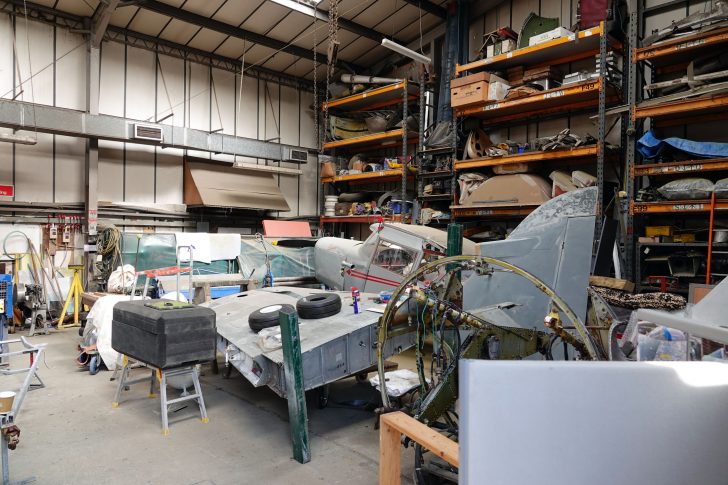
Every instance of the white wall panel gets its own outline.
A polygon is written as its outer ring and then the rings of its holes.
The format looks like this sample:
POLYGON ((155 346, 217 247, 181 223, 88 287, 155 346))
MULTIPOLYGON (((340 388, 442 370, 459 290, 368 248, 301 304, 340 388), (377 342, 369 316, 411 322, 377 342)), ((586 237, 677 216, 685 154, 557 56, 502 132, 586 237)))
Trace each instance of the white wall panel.
POLYGON ((174 115, 163 123, 179 126, 183 126, 185 122, 185 69, 183 60, 162 55, 159 55, 159 61, 160 67, 156 68, 160 71, 157 84, 157 119, 161 119, 171 113, 174 115))
POLYGON ((13 80, 14 64, 13 66, 12 30, 11 17, 8 15, 0 15, 0 97, 7 98, 12 98, 13 80))
MULTIPOLYGON (((0 184, 6 185, 6 184, 14 184, 13 167, 13 145, 8 143, 0 143, 0 184)), ((0 133, 12 133, 12 130, 4 128, 0 128, 0 133)), ((0 200, 10 200, 0 196, 0 200)))
POLYGON ((212 74, 215 89, 213 93, 212 106, 212 130, 222 128, 224 133, 234 135, 235 131, 235 122, 236 77, 233 73, 216 69, 212 69, 212 74), (215 94, 216 92, 217 102, 215 100, 215 94))
POLYGON ((119 142, 99 141, 99 160, 98 183, 98 197, 100 201, 123 201, 124 191, 124 144, 119 142))
POLYGON ((155 115, 155 54, 149 51, 127 46, 126 100, 126 117, 134 119, 145 120, 153 120, 155 115))
POLYGON ((101 54, 100 92, 99 109, 100 113, 118 116, 124 116, 125 70, 125 46, 121 44, 111 42, 107 42, 102 45, 101 54))
POLYGON ((17 145, 15 157, 15 180, 16 200, 32 202, 52 202, 53 198, 53 136, 37 132, 37 145, 17 145))
POLYGON ((81 35, 71 33, 64 29, 57 28, 55 54, 56 61, 55 78, 55 94, 56 106, 80 110, 86 108, 86 42, 81 35))
POLYGON ((55 135, 55 202, 82 202, 86 199, 84 194, 85 188, 84 172, 85 168, 85 150, 86 142, 84 139, 55 135))
MULTIPOLYGON (((236 124, 237 136, 247 137, 257 139, 260 130, 258 120, 258 112, 259 108, 262 104, 262 100, 258 96, 259 82, 257 78, 244 74, 242 78, 242 89, 240 84, 241 80, 239 75, 236 80, 237 88, 237 119, 236 124)), ((245 162, 256 163, 255 158, 241 156, 237 158, 245 162)))
POLYGON ((53 73, 53 26, 36 22, 30 22, 26 25, 25 21, 17 21, 16 26, 16 36, 17 56, 20 72, 19 78, 22 82, 21 87, 23 94, 17 99, 25 101, 33 101, 37 103, 48 104, 53 104, 53 84, 54 80, 53 73))
POLYGON ((192 128, 204 130, 210 130, 210 94, 209 67, 193 63, 189 63, 189 70, 188 91, 189 107, 189 117, 188 126, 192 128))
POLYGON ((135 145, 126 143, 126 166, 125 175, 126 179, 124 201, 129 202, 154 202, 155 175, 154 168, 154 152, 155 148, 142 145, 135 145))
MULTIPOLYGON (((319 198, 320 184, 318 170, 318 161, 313 157, 309 157, 309 162, 302 166, 304 173, 300 176, 299 211, 299 215, 314 215, 319 213, 319 198)), ((300 120, 301 124, 300 131, 300 145, 315 148, 317 144, 313 114, 310 104, 312 103, 312 97, 310 93, 301 93, 299 106, 300 120)))
POLYGON ((183 203, 183 150, 168 148, 163 149, 157 148, 157 157, 156 188, 156 203, 183 203))

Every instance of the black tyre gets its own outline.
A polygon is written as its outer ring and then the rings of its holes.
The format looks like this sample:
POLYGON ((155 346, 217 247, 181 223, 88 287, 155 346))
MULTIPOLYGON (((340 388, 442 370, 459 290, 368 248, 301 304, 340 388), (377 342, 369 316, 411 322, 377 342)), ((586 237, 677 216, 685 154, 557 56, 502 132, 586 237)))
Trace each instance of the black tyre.
POLYGON ((300 299, 296 302, 296 309, 300 318, 307 319, 316 319, 328 317, 337 314, 341 310, 342 304, 340 296, 335 293, 316 293, 300 299))
POLYGON ((279 318, 281 310, 287 309, 285 310, 295 311, 294 306, 287 304, 278 304, 274 305, 270 305, 259 309, 250 314, 249 319, 249 325, 252 330, 257 333, 262 329, 277 326, 279 323, 279 318))

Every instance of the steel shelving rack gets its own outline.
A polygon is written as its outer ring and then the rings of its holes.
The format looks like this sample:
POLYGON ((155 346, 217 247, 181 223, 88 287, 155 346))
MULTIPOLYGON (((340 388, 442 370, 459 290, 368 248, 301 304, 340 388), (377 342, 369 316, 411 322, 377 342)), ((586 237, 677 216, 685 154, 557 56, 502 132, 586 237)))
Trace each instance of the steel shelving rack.
MULTIPOLYGON (((543 91, 533 95, 517 99, 491 102, 455 109, 454 132, 459 118, 476 117, 491 125, 511 126, 579 112, 597 111, 597 145, 575 148, 577 149, 542 152, 530 152, 499 157, 489 157, 465 160, 455 160, 453 170, 456 176, 459 171, 517 163, 529 163, 542 162, 557 168, 567 163, 590 163, 596 165, 599 200, 596 234, 600 234, 604 208, 602 204, 604 189, 604 166, 610 155, 606 148, 606 105, 622 102, 626 88, 608 79, 607 58, 608 51, 623 51, 624 44, 608 35, 605 21, 596 26, 543 43, 455 67, 456 76, 484 69, 502 70, 521 65, 528 68, 558 64, 596 57, 599 78, 543 91)), ((515 205, 461 206, 452 204, 452 219, 475 217, 499 218, 520 218, 531 212, 536 207, 515 205)))
MULTIPOLYGON (((401 148, 402 168, 320 178, 321 184, 363 184, 399 182, 402 200, 405 200, 408 182, 415 177, 408 171, 406 161, 410 146, 420 144, 419 133, 407 129, 408 106, 419 99, 420 87, 406 80, 398 82, 322 103, 321 110, 335 109, 339 111, 356 112, 376 110, 401 104, 403 124, 401 128, 345 139, 328 141, 322 144, 323 152, 334 155, 343 152, 349 154, 365 151, 378 151, 401 148)), ((328 223, 367 223, 379 220, 394 221, 403 221, 401 214, 382 218, 375 215, 327 217, 321 214, 319 220, 321 226, 328 223)), ((319 204, 322 209, 324 192, 322 190, 319 204)))
MULTIPOLYGON (((724 92, 701 96, 643 98, 643 87, 646 80, 651 83, 657 74, 675 72, 685 67, 696 55, 725 49, 728 45, 728 28, 724 27, 663 41, 649 46, 631 48, 628 74, 628 104, 630 112, 627 130, 628 135, 625 153, 628 177, 627 182, 627 192, 629 199, 629 209, 626 219, 627 233, 625 248, 627 276, 635 281, 639 290, 644 284, 642 254, 644 248, 672 251, 677 249, 706 250, 708 262, 713 252, 726 254, 723 244, 713 243, 710 233, 708 242, 684 243, 636 243, 637 234, 646 217, 655 217, 670 221, 675 217, 699 216, 705 218, 706 223, 714 217, 728 214, 728 200, 717 200, 713 199, 641 202, 634 201, 644 176, 656 182, 662 177, 666 179, 690 176, 698 176, 721 172, 728 173, 728 159, 701 159, 659 163, 641 163, 636 147, 637 138, 644 132, 645 121, 649 121, 651 128, 685 125, 696 122, 723 120, 727 118, 728 94, 724 92)), ((630 14, 629 43, 633 46, 638 46, 644 30, 645 16, 663 6, 646 8, 641 0, 636 3, 636 9, 630 14)), ((708 267, 708 275, 703 275, 709 280, 711 275, 708 267)))

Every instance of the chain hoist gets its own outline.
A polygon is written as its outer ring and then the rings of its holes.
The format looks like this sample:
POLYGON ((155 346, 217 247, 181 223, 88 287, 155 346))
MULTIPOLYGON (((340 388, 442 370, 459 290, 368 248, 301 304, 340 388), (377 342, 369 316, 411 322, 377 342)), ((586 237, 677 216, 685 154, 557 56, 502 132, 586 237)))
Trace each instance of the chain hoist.
POLYGON ((329 42, 327 50, 327 59, 326 82, 325 99, 324 122, 324 130, 329 130, 328 108, 330 92, 330 85, 336 63, 339 43, 338 38, 338 8, 339 0, 332 0, 330 3, 328 24, 329 26, 329 42))

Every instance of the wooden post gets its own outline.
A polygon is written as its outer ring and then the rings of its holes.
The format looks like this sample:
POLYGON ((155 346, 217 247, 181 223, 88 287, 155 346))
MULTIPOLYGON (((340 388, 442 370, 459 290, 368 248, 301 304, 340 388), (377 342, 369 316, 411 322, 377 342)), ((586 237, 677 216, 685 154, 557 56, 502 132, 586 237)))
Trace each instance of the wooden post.
POLYGON ((380 416, 380 474, 379 481, 380 485, 399 485, 401 480, 400 476, 401 472, 400 466, 401 454, 400 436, 403 434, 455 467, 459 468, 459 444, 413 418, 401 412, 394 412, 380 416))
POLYGON ((307 414, 303 377, 300 337, 297 315, 294 311, 281 310, 279 319, 284 360, 285 380, 289 414, 289 420, 292 442, 294 459, 301 463, 306 463, 310 461, 310 455, 307 414))
POLYGON ((399 485, 401 482, 401 451, 400 432, 394 428, 384 419, 380 419, 380 450, 379 457, 380 461, 379 468, 379 481, 380 485, 399 485))

